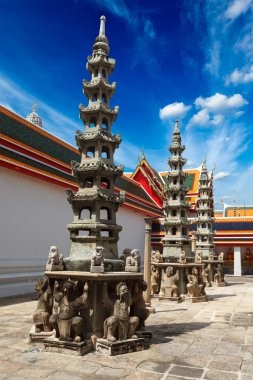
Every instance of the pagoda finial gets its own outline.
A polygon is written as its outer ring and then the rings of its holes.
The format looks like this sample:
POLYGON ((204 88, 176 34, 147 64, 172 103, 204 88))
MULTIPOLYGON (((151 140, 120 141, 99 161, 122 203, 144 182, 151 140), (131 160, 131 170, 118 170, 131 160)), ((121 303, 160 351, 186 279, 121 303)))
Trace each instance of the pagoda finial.
POLYGON ((142 148, 142 160, 145 160, 145 155, 143 147, 142 148))
POLYGON ((33 107, 33 112, 36 112, 36 108, 37 108, 36 102, 34 102, 33 107))
POLYGON ((100 25, 99 36, 105 36, 105 24, 106 18, 105 16, 101 16, 100 19, 100 25))

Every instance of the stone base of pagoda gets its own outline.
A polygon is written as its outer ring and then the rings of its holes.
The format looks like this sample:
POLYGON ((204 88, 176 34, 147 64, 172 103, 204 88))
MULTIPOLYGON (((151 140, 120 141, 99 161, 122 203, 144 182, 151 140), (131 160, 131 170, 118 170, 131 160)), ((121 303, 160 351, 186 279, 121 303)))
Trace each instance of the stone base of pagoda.
POLYGON ((102 353, 106 355, 112 356, 130 353, 144 350, 144 338, 138 338, 136 339, 129 339, 122 341, 111 342, 105 339, 97 339, 96 346, 96 351, 100 353, 102 353))
POLYGON ((203 296, 193 297, 188 297, 188 298, 192 303, 207 302, 208 302, 208 298, 207 295, 201 295, 203 296))
POLYGON ((227 286, 227 282, 225 281, 223 282, 218 282, 220 283, 216 282, 212 282, 212 286, 215 287, 222 287, 227 286))
POLYGON ((45 339, 44 342, 45 350, 49 352, 52 352, 61 353, 73 355, 80 356, 84 355, 94 350, 94 347, 92 343, 91 339, 88 339, 79 343, 73 342, 61 341, 58 339, 45 339))
POLYGON ((172 297, 164 295, 159 295, 159 300, 164 300, 173 301, 178 303, 183 302, 183 298, 181 296, 177 297, 172 297))

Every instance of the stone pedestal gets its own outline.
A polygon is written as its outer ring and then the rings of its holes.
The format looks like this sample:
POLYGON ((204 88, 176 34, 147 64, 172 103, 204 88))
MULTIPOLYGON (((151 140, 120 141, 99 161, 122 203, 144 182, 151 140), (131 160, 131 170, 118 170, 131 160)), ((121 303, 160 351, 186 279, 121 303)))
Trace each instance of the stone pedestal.
POLYGON ((204 302, 208 302, 208 297, 205 295, 197 297, 191 297, 187 298, 190 299, 192 303, 204 302))
POLYGON ((107 340, 103 339, 97 339, 96 346, 96 350, 97 352, 112 356, 129 353, 138 351, 142 351, 144 348, 144 338, 139 338, 135 339, 130 339, 122 341, 111 342, 107 340))
POLYGON ((55 336, 55 330, 48 332, 43 331, 38 333, 39 332, 35 332, 35 325, 33 325, 30 331, 28 341, 30 343, 42 343, 44 340, 55 336))
POLYGON ((83 341, 79 343, 72 342, 60 341, 57 339, 46 339, 45 341, 44 339, 45 350, 49 352, 63 353, 73 355, 81 356, 86 354, 94 350, 94 348, 91 340, 90 339, 83 341))
MULTIPOLYGON (((177 270, 178 270, 179 276, 178 286, 179 294, 182 295, 187 294, 187 288, 186 286, 188 282, 187 277, 190 274, 193 267, 197 267, 202 273, 203 267, 204 269, 204 264, 190 263, 183 264, 177 263, 165 262, 167 263, 159 263, 151 262, 151 264, 157 266, 155 267, 161 268, 161 273, 163 269, 164 271, 169 265, 177 270)), ((161 275, 160 278, 162 277, 161 275)))
POLYGON ((216 282, 212 282, 212 286, 217 287, 222 287, 227 286, 227 282, 225 281, 223 282, 218 283, 216 282))

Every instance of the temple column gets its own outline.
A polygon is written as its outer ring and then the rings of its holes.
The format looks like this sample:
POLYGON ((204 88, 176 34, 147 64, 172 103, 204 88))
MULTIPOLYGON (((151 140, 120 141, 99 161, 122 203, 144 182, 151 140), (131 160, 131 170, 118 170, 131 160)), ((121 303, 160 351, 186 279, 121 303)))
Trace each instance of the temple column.
POLYGON ((242 275, 241 260, 241 248, 239 247, 234 247, 234 275, 236 276, 240 276, 242 275))
POLYGON ((145 280, 147 284, 147 288, 144 294, 144 298, 146 305, 146 306, 150 311, 151 312, 155 313, 155 309, 151 307, 150 287, 150 283, 151 263, 151 240, 152 222, 152 218, 145 218, 145 239, 144 260, 144 282, 145 280))

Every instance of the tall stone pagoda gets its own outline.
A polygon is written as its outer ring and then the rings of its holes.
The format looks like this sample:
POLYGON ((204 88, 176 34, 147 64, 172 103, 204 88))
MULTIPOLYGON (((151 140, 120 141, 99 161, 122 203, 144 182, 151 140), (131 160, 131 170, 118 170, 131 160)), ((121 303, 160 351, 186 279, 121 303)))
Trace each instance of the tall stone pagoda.
POLYGON ((72 162, 72 170, 77 179, 79 188, 76 194, 69 190, 68 198, 74 213, 74 221, 67 226, 72 240, 70 258, 72 263, 77 260, 79 266, 81 260, 90 260, 92 254, 97 246, 104 246, 106 259, 118 258, 117 244, 122 227, 116 224, 116 213, 120 204, 124 199, 124 194, 115 194, 114 184, 118 177, 123 174, 123 165, 118 166, 114 165, 114 153, 121 141, 120 134, 112 135, 111 130, 118 113, 119 107, 110 108, 110 99, 114 94, 116 83, 109 83, 109 75, 113 72, 116 61, 108 56, 109 52, 108 40, 105 34, 105 17, 101 16, 99 34, 94 43, 92 56, 88 56, 87 69, 91 75, 90 81, 83 80, 83 91, 89 101, 87 106, 80 105, 80 115, 85 127, 84 133, 76 131, 76 140, 81 156, 81 163, 72 162))
POLYGON ((76 140, 81 156, 80 162, 72 161, 72 169, 78 184, 78 191, 67 190, 68 200, 72 207, 74 215, 73 222, 67 226, 70 232, 71 246, 70 257, 64 259, 55 245, 51 246, 46 267, 45 278, 39 281, 36 286, 39 296, 37 308, 33 315, 34 325, 29 338, 33 341, 43 340, 47 351, 65 352, 83 355, 95 349, 99 352, 113 355, 143 350, 145 341, 151 338, 152 334, 143 331, 145 321, 149 314, 143 296, 146 284, 140 271, 140 253, 138 249, 132 249, 130 255, 118 260, 117 244, 121 227, 116 222, 116 215, 119 205, 124 199, 124 194, 116 193, 114 187, 116 179, 123 174, 123 165, 117 167, 114 163, 114 153, 121 141, 120 135, 113 135, 111 129, 118 113, 118 107, 110 108, 109 103, 117 84, 108 82, 108 78, 115 66, 115 60, 110 58, 108 41, 105 35, 105 19, 103 15, 100 19, 100 32, 93 45, 93 55, 88 57, 87 68, 91 74, 90 82, 83 80, 83 90, 88 99, 88 106, 80 105, 80 117, 83 121, 86 130, 76 132, 76 140))
POLYGON ((181 136, 177 121, 176 120, 173 135, 172 142, 168 149, 171 153, 171 157, 167 160, 171 170, 168 174, 167 179, 168 182, 165 190, 166 200, 164 203, 163 207, 165 214, 164 224, 165 228, 165 236, 162 240, 163 246, 163 256, 165 261, 177 261, 182 251, 184 251, 186 255, 190 255, 190 246, 191 248, 190 239, 188 233, 188 227, 190 223, 187 218, 189 206, 186 202, 185 197, 188 189, 184 185, 186 174, 182 169, 186 162, 186 159, 182 157, 182 153, 185 149, 185 146, 181 144, 181 136))
POLYGON ((214 220, 213 215, 213 199, 212 192, 213 194, 212 177, 212 172, 210 178, 209 177, 206 165, 206 160, 202 164, 200 176, 199 181, 199 195, 197 199, 197 214, 196 249, 196 253, 202 253, 203 258, 208 258, 209 254, 214 254, 214 247, 213 238, 214 234, 213 229, 213 224, 214 220))

